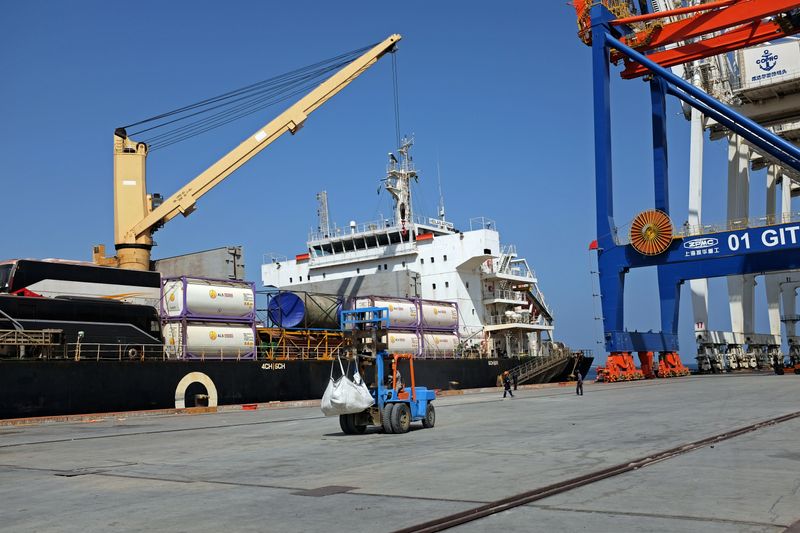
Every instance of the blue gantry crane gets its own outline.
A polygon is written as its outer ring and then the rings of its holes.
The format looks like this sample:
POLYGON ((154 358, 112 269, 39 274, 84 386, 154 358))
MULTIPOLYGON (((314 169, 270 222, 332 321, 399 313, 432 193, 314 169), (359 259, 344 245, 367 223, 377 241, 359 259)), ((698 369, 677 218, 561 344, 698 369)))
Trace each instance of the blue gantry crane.
POLYGON ((667 94, 700 111, 781 164, 800 172, 800 149, 728 107, 670 71, 669 67, 739 49, 800 32, 800 2, 785 0, 721 0, 655 13, 633 14, 630 2, 615 0, 575 0, 581 39, 592 47, 595 154, 597 240, 590 246, 597 251, 607 365, 600 374, 608 381, 687 374, 678 354, 678 327, 680 288, 685 280, 778 271, 800 268, 800 223, 773 219, 763 226, 731 225, 716 233, 678 234, 670 220, 666 102, 667 94), (623 61, 622 78, 648 77, 651 102, 655 204, 634 218, 628 236, 621 235, 614 221, 610 65, 623 61), (657 267, 661 332, 629 332, 624 327, 624 290, 626 274, 633 268, 657 267), (632 353, 638 352, 642 371, 636 369, 632 353), (659 355, 657 368, 652 364, 655 353, 659 355))

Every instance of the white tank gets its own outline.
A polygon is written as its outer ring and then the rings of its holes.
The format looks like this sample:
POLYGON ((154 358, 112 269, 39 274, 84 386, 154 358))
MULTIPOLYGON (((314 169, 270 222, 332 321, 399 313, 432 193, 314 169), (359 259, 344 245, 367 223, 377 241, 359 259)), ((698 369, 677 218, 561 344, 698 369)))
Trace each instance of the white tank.
POLYGON ((183 279, 166 280, 163 285, 163 307, 165 316, 170 318, 190 316, 243 318, 252 315, 255 301, 253 289, 251 285, 244 283, 220 281, 213 281, 187 278, 184 282, 183 279))
POLYGON ((425 357, 451 357, 455 354, 459 341, 459 335, 451 334, 427 333, 423 335, 423 346, 422 355, 425 357))
POLYGON ((380 298, 357 298, 355 304, 356 308, 371 307, 385 307, 389 309, 390 328, 407 328, 416 327, 419 323, 417 306, 415 301, 406 299, 380 298))
POLYGON ((386 336, 382 338, 382 342, 389 344, 387 348, 389 353, 410 353, 416 355, 420 355, 420 340, 418 334, 410 332, 391 331, 386 336))
POLYGON ((455 303, 445 302, 431 302, 422 300, 420 303, 421 313, 421 321, 423 328, 448 329, 452 330, 458 328, 458 311, 455 303))
POLYGON ((251 356, 255 348, 255 338, 253 330, 250 326, 233 324, 214 324, 208 323, 188 324, 186 334, 186 342, 184 346, 183 323, 167 323, 163 329, 165 350, 169 358, 197 357, 210 358, 233 358, 251 356))

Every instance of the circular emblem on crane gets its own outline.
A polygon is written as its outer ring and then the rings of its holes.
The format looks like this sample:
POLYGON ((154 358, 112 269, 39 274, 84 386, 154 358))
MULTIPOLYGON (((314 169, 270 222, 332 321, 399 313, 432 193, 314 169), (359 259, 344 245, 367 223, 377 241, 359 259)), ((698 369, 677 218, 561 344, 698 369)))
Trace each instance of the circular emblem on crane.
POLYGON ((662 211, 653 209, 641 212, 634 219, 631 225, 630 234, 630 241, 633 248, 643 255, 654 256, 662 253, 668 249, 672 241, 673 235, 673 227, 668 215, 662 211))

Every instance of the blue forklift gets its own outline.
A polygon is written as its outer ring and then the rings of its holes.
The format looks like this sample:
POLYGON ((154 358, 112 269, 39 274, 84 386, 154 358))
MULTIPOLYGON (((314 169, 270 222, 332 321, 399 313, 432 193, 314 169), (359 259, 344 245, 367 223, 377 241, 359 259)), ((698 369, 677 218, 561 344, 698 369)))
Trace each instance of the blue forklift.
POLYGON ((358 367, 364 377, 368 371, 369 366, 374 366, 375 379, 371 382, 370 391, 375 402, 373 406, 359 413, 340 415, 340 427, 345 434, 363 434, 368 426, 376 426, 382 428, 385 433, 407 433, 412 422, 421 421, 424 428, 434 428, 436 416, 433 401, 436 396, 434 390, 416 386, 413 363, 414 355, 407 353, 389 353, 379 341, 385 336, 389 321, 387 308, 361 308, 354 310, 340 310, 340 319, 343 328, 348 328, 352 331, 355 345, 361 348, 356 356, 360 363, 358 367), (403 385, 399 368, 399 362, 408 360, 408 374, 411 386, 407 387, 403 385))

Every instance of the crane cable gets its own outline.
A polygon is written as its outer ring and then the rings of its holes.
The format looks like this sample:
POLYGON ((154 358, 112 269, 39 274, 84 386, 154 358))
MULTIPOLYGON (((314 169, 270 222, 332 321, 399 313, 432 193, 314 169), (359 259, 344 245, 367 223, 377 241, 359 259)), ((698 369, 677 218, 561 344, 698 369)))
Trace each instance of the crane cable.
POLYGON ((129 134, 136 135, 149 132, 154 132, 150 137, 142 139, 153 151, 180 142, 244 117, 255 112, 284 101, 298 94, 304 93, 319 84, 322 77, 349 64, 376 44, 372 44, 255 83, 169 111, 123 126, 125 130, 139 126, 146 126, 129 134), (171 125, 174 126, 158 132, 154 131, 171 125))
POLYGON ((394 109, 395 121, 396 145, 399 149, 401 145, 401 138, 399 98, 399 90, 396 51, 392 51, 392 68, 394 109))

